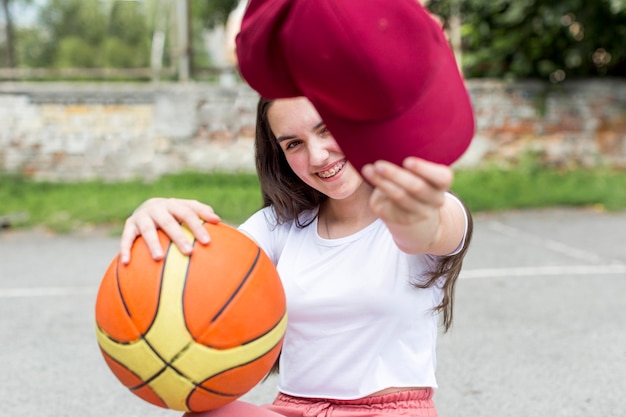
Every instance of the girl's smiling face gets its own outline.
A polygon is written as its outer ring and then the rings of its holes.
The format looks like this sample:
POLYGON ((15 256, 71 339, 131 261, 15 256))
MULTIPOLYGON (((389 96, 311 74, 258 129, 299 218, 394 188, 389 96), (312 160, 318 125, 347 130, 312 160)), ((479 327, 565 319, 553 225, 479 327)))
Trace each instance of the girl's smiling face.
POLYGON ((333 199, 342 199, 350 196, 357 190, 364 180, 348 161, 310 101, 303 97, 293 98, 276 100, 270 105, 267 115, 269 124, 292 170, 303 182, 333 199))

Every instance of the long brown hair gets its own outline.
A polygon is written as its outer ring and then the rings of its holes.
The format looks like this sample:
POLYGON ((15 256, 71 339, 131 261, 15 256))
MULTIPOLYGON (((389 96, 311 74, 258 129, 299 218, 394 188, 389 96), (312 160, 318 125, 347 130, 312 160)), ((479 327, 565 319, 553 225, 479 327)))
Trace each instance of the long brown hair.
POLYGON ((439 262, 435 266, 427 275, 425 283, 412 283, 419 288, 427 288, 433 285, 441 285, 443 296, 441 303, 434 308, 443 315, 442 323, 444 331, 448 331, 452 324, 454 309, 454 296, 456 283, 462 268, 463 261, 470 245, 473 233, 473 219, 471 213, 464 203, 460 200, 466 215, 468 223, 463 246, 458 253, 448 256, 438 257, 439 262))
MULTIPOLYGON (((298 227, 307 227, 313 220, 301 224, 299 216, 303 211, 316 209, 328 197, 304 183, 297 177, 290 167, 270 127, 267 114, 273 100, 262 98, 258 101, 255 142, 255 153, 257 173, 260 181, 264 207, 270 206, 274 208, 279 223, 295 221, 298 227)), ((453 318, 455 285, 462 267, 463 260, 469 247, 473 232, 473 222, 471 214, 465 205, 463 205, 468 219, 468 227, 463 248, 455 255, 444 257, 438 257, 439 261, 429 273, 426 278, 425 282, 413 283, 416 287, 425 288, 435 285, 441 285, 443 293, 443 300, 435 309, 443 315, 443 326, 445 331, 449 330, 453 318)))
POLYGON ((328 197, 306 184, 293 172, 286 159, 269 124, 267 114, 273 101, 262 98, 258 101, 255 142, 255 156, 257 172, 260 183, 264 207, 273 206, 279 223, 282 223, 295 220, 299 227, 306 227, 313 219, 304 224, 300 223, 299 215, 304 211, 317 208, 328 197))

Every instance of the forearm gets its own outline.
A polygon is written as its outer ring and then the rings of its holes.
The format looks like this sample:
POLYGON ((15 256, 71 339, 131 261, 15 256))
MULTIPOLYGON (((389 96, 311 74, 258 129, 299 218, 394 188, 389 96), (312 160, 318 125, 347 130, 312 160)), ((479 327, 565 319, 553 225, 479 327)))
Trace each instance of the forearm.
POLYGON ((428 216, 415 219, 408 223, 386 223, 397 245, 404 252, 413 254, 422 253, 437 255, 447 255, 453 253, 459 246, 463 240, 467 226, 467 219, 462 205, 458 199, 447 193, 443 205, 437 210, 433 210, 428 216))

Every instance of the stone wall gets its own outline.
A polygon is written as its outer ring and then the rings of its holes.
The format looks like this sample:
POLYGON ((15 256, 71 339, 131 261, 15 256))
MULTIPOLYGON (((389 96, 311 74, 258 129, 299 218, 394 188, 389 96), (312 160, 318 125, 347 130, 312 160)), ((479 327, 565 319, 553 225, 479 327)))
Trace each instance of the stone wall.
MULTIPOLYGON (((204 84, 107 84, 59 83, 1 83, 0 88, 0 172, 21 173, 33 178, 60 181, 99 179, 114 181, 133 178, 153 179, 163 174, 187 170, 214 171, 255 171, 252 146, 257 95, 245 85, 226 87, 204 84)), ((555 86, 538 82, 507 83, 487 80, 469 80, 468 86, 475 107, 477 130, 473 143, 458 165, 471 166, 492 162, 513 163, 528 150, 537 153, 547 165, 592 165, 605 164, 626 169, 626 80, 602 80, 571 82, 555 86)))
POLYGON ((470 149, 463 159, 471 164, 492 161, 498 163, 516 162, 523 154, 530 152, 535 153, 546 164, 558 166, 590 166, 607 165, 622 169, 626 167, 626 80, 600 80, 578 81, 555 85, 538 82, 521 82, 510 84, 501 82, 472 80, 469 85, 477 119, 477 132, 470 149))

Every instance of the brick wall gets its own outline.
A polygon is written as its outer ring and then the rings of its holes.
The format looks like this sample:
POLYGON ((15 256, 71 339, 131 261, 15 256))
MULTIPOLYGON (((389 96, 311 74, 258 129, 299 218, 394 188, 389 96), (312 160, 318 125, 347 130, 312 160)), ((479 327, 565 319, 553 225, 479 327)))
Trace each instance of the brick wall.
MULTIPOLYGON (((0 172, 18 172, 37 179, 68 181, 99 178, 112 181, 134 178, 152 179, 166 173, 184 170, 219 171, 254 171, 252 142, 257 94, 244 85, 231 87, 203 84, 162 84, 2 83, 0 87, 0 172)), ((555 86, 537 82, 506 83, 486 80, 469 80, 468 86, 475 107, 477 132, 471 148, 457 165, 472 166, 491 162, 513 163, 528 150, 538 153, 545 163, 556 165, 591 165, 606 164, 626 169, 626 80, 601 80, 572 82, 555 86)))
POLYGON ((514 162, 527 151, 539 154, 545 164, 560 166, 590 166, 607 165, 626 169, 626 80, 595 80, 570 82, 558 85, 545 84, 540 82, 521 82, 510 84, 501 82, 472 80, 469 85, 475 109, 477 124, 477 133, 465 160, 471 164, 482 163, 489 161, 500 163, 514 162))

